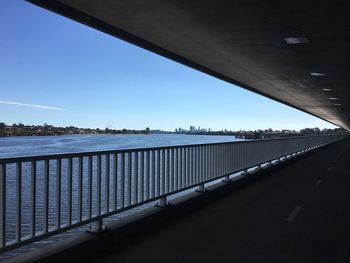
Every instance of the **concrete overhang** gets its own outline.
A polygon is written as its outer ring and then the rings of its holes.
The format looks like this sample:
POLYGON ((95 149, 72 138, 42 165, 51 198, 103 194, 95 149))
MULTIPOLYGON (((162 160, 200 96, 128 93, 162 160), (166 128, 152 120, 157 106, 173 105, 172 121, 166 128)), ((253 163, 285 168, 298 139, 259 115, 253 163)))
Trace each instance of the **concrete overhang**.
POLYGON ((297 0, 292 1, 226 0, 126 0, 27 0, 35 4, 161 55, 221 79, 306 112, 344 128, 350 131, 350 106, 349 102, 350 68, 350 0, 317 1, 297 0))

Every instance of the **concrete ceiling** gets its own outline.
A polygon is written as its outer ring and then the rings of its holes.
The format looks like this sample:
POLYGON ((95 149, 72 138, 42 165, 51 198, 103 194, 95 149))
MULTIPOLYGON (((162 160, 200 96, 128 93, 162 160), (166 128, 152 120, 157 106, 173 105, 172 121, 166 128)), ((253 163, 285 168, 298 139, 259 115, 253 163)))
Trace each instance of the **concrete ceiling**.
POLYGON ((164 56, 221 79, 314 115, 346 129, 350 131, 350 14, 350 0, 321 0, 317 1, 303 0, 178 0, 28 0, 33 3, 164 56), (296 40, 307 43, 287 44, 285 38, 299 38, 296 40), (309 73, 326 74, 322 76, 313 76, 309 73))

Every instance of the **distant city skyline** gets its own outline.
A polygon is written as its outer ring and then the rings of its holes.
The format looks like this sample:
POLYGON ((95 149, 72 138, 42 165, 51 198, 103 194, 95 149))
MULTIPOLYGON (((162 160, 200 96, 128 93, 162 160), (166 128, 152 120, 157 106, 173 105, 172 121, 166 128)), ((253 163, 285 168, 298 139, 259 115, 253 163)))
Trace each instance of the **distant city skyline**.
POLYGON ((66 126, 57 126, 47 123, 35 125, 34 124, 18 123, 5 123, 0 121, 0 129, 10 129, 24 128, 30 130, 52 129, 65 130, 70 130, 68 129, 84 131, 82 132, 85 133, 91 131, 124 131, 148 131, 170 133, 206 133, 227 132, 231 132, 248 131, 252 132, 257 131, 296 131, 296 132, 307 129, 323 131, 326 130, 330 130, 334 129, 339 130, 343 130, 343 128, 335 127, 337 128, 327 128, 311 127, 300 129, 274 129, 270 128, 262 129, 245 129, 247 130, 239 129, 235 130, 225 129, 219 129, 217 130, 209 128, 203 128, 199 126, 191 125, 188 129, 180 127, 176 128, 173 130, 162 129, 158 127, 146 127, 139 129, 131 129, 126 127, 119 129, 115 129, 110 126, 102 127, 104 128, 94 127, 81 127, 72 125, 66 126))
POLYGON ((179 64, 53 13, 47 11, 20 0, 5 0, 0 11, 0 45, 0 106, 1 116, 0 121, 8 124, 17 123, 40 125, 47 123, 57 126, 74 126, 87 128, 140 129, 147 127, 172 131, 180 127, 188 127, 196 123, 196 127, 209 127, 214 130, 291 129, 299 130, 307 127, 332 128, 336 126, 317 118, 179 64))
POLYGON ((175 132, 187 132, 185 131, 192 132, 209 132, 213 129, 209 128, 202 128, 199 126, 198 125, 197 129, 195 125, 191 125, 187 131, 186 128, 184 128, 180 127, 175 129, 175 132))
POLYGON ((146 135, 151 134, 177 134, 200 135, 227 135, 236 136, 237 138, 254 139, 272 138, 292 136, 299 136, 329 134, 344 134, 345 130, 341 128, 331 129, 307 128, 299 131, 291 130, 274 130, 270 129, 260 130, 236 130, 236 131, 224 129, 225 130, 213 130, 209 128, 205 128, 190 126, 189 129, 178 128, 173 131, 169 131, 158 129, 152 129, 149 127, 140 130, 128 129, 124 128, 119 130, 107 127, 104 129, 96 129, 77 127, 72 126, 66 127, 59 127, 47 124, 41 125, 26 125, 21 123, 9 125, 2 122, 0 122, 0 137, 25 136, 48 136, 71 135, 96 135, 107 134, 111 135, 138 134, 142 134, 146 135))

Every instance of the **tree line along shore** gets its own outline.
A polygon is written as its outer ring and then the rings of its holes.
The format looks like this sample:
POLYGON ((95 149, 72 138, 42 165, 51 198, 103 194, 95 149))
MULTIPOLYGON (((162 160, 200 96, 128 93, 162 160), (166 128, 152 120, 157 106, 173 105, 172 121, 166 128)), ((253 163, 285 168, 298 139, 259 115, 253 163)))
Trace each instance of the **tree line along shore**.
POLYGON ((280 130, 267 129, 252 130, 244 131, 246 130, 232 131, 228 130, 212 131, 178 131, 174 132, 161 130, 152 130, 148 127, 142 130, 128 129, 113 129, 107 128, 103 129, 95 128, 80 128, 72 126, 66 127, 54 127, 56 126, 46 124, 42 125, 25 125, 20 123, 16 124, 8 125, 4 123, 0 123, 0 137, 21 136, 38 136, 63 135, 86 134, 179 134, 202 135, 229 135, 244 139, 258 139, 275 138, 299 136, 324 135, 330 135, 349 134, 347 131, 341 128, 330 129, 308 128, 297 130, 290 130, 286 129, 280 130))

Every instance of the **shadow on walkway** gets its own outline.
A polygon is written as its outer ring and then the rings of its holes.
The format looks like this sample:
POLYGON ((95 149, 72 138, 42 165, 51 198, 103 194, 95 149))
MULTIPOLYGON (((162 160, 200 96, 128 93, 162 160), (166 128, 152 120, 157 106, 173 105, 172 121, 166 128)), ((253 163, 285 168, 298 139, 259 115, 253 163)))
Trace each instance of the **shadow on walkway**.
POLYGON ((116 247, 112 246, 103 253, 91 258, 91 262, 241 262, 309 262, 350 262, 350 161, 350 139, 331 145, 304 158, 246 187, 240 188, 222 198, 208 204, 176 220, 145 232, 121 246, 116 247))

